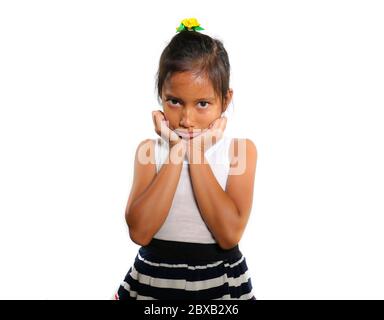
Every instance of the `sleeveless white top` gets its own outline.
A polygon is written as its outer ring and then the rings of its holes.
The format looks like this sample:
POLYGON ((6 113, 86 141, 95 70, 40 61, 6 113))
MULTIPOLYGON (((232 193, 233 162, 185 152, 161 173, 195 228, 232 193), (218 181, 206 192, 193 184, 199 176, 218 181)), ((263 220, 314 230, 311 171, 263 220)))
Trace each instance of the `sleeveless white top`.
MULTIPOLYGON (((185 157, 183 163, 179 181, 168 216, 162 226, 154 236, 155 239, 197 243, 215 243, 216 241, 203 219, 194 196, 189 170, 189 165, 187 157, 185 157)), ((229 150, 232 138, 224 136, 205 152, 205 156, 220 186, 225 190, 228 175, 230 166, 229 157, 229 150)), ((169 150, 169 144, 160 137, 155 142, 155 156, 156 170, 158 173, 168 156, 169 150)))

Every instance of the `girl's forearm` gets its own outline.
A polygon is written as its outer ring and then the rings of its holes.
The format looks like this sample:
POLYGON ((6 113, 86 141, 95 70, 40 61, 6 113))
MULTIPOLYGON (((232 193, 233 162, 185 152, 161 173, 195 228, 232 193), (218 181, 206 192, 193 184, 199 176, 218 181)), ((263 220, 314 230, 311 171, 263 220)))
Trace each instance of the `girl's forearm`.
POLYGON ((189 169, 193 188, 199 208, 203 218, 219 245, 223 248, 227 249, 231 248, 237 244, 241 237, 239 225, 240 225, 240 218, 238 210, 234 202, 222 188, 216 179, 209 164, 202 154, 201 157, 202 163, 195 164, 190 162, 189 169))
POLYGON ((127 221, 131 238, 137 243, 141 245, 145 245, 149 243, 153 237, 163 224, 170 210, 181 173, 185 151, 180 142, 170 146, 170 151, 166 160, 150 185, 132 204, 127 217, 127 221))

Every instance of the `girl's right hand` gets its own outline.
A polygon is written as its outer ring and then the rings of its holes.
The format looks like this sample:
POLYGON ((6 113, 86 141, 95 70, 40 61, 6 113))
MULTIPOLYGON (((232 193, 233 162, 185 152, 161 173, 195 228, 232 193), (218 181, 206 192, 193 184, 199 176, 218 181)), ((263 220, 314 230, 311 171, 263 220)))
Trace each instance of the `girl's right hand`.
POLYGON ((157 111, 152 111, 152 118, 155 128, 155 132, 168 143, 169 143, 170 147, 171 147, 182 141, 182 140, 174 131, 169 128, 169 121, 165 119, 165 116, 163 112, 159 110, 155 110, 157 111))

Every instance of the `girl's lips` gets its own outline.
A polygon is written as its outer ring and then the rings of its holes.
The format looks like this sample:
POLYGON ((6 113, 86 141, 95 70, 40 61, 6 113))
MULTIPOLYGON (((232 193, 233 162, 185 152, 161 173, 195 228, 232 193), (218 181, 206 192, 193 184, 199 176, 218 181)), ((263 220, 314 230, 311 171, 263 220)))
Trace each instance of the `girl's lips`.
POLYGON ((207 130, 202 130, 193 132, 193 133, 186 132, 184 131, 175 130, 173 131, 181 137, 181 138, 186 139, 191 139, 199 135, 205 131, 207 130))

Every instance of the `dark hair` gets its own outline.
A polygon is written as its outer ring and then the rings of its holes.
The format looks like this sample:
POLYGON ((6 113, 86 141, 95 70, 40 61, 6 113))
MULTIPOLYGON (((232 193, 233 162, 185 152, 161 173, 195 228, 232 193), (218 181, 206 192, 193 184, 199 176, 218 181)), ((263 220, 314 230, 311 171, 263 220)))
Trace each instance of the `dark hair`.
POLYGON ((162 90, 165 81, 175 72, 193 71, 197 74, 206 74, 212 83, 215 92, 221 99, 223 105, 229 87, 230 71, 230 67, 228 55, 221 41, 199 32, 195 31, 181 31, 175 35, 164 49, 160 57, 159 66, 156 76, 157 97, 161 102, 162 90))

